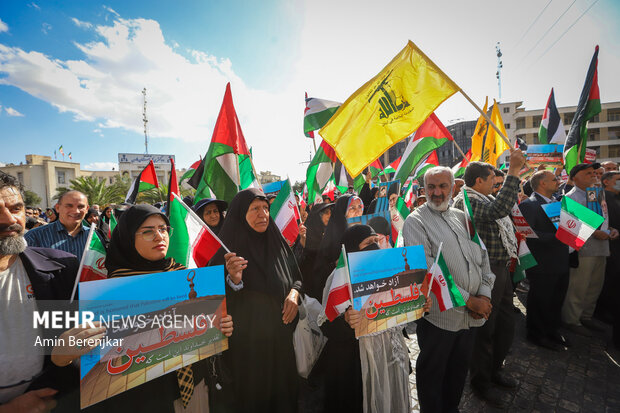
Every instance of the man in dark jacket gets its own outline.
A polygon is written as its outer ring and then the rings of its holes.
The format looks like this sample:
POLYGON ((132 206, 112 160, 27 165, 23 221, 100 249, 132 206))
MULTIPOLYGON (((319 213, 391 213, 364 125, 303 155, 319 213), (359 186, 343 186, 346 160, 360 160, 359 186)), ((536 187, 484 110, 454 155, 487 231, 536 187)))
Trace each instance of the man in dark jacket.
POLYGON ((561 322, 561 310, 568 286, 569 274, 569 255, 568 246, 559 241, 555 236, 557 230, 542 208, 542 205, 557 201, 552 196, 558 189, 559 183, 556 176, 551 171, 538 171, 529 179, 534 193, 527 199, 518 205, 524 217, 539 238, 527 238, 527 245, 539 265, 526 270, 527 277, 530 282, 530 288, 528 292, 526 326, 528 340, 539 346, 556 351, 564 350, 568 344, 565 338, 558 332, 561 322))
POLYGON ((25 208, 20 184, 14 177, 0 172, 0 366, 0 412, 47 412, 56 405, 55 396, 68 389, 67 384, 76 387, 79 379, 78 370, 73 367, 60 368, 54 365, 46 349, 36 345, 37 338, 42 333, 32 327, 33 311, 41 311, 42 300, 69 300, 79 263, 75 256, 64 251, 42 248, 29 248, 24 240, 25 208))

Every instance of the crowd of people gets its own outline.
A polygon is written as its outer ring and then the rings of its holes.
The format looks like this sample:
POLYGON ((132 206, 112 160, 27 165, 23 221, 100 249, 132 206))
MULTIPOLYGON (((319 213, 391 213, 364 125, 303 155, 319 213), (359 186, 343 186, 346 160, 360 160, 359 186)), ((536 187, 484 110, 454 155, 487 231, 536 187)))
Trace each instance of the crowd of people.
MULTIPOLYGON (((435 261, 441 244, 443 259, 466 305, 442 311, 429 294, 424 316, 414 323, 420 351, 414 367, 410 363, 405 340, 408 331, 403 325, 356 339, 354 329, 364 315, 350 307, 341 317, 320 326, 327 341, 307 380, 297 374, 293 336, 298 320, 298 309, 305 295, 325 304, 333 272, 343 244, 348 253, 394 247, 390 222, 377 215, 365 225, 350 225, 348 219, 375 212, 378 197, 384 195, 392 209, 403 190, 394 184, 382 195, 369 176, 358 194, 353 191, 315 203, 300 202, 299 238, 290 247, 270 215, 272 198, 258 189, 241 190, 230 203, 212 198, 186 202, 231 252, 220 249, 208 265, 224 265, 227 313, 218 326, 229 339, 228 350, 90 406, 84 411, 241 412, 407 412, 411 411, 409 375, 415 373, 421 412, 457 412, 468 375, 475 395, 494 407, 505 408, 503 392, 515 390, 519 383, 504 366, 515 336, 514 271, 521 235, 510 218, 516 204, 536 236, 525 239, 538 265, 527 270, 527 340, 548 352, 570 351, 570 334, 589 336, 612 324, 615 349, 620 349, 620 314, 613 298, 620 289, 620 171, 614 162, 579 164, 572 168, 566 182, 561 181, 561 167, 553 171, 544 166, 526 179, 519 178, 526 161, 521 150, 512 150, 506 171, 482 162, 469 162, 462 179, 455 179, 450 168, 436 166, 425 173, 407 219, 399 224, 404 246, 423 245, 428 269, 435 261), (587 207, 586 189, 602 187, 604 222, 578 252, 556 239, 556 227, 540 206, 567 197, 587 207)), ((50 355, 15 356, 34 339, 28 312, 41 300, 69 300, 91 225, 107 250, 105 263, 109 278, 173 271, 186 268, 167 256, 171 227, 162 205, 90 205, 86 195, 74 190, 63 193, 52 210, 25 206, 21 185, 14 177, 0 172, 0 380, 0 412, 79 411, 79 358, 93 348, 54 348, 50 355)), ((96 338, 106 335, 104 326, 71 328, 61 335, 96 338)))

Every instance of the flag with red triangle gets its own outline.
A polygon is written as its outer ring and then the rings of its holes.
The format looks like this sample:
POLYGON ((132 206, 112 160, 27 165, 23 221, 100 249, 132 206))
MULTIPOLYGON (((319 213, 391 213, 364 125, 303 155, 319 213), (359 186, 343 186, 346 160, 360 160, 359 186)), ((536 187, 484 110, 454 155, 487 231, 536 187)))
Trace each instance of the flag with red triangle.
POLYGON ((158 181, 154 165, 152 159, 149 163, 140 173, 134 180, 127 194, 125 202, 135 204, 138 193, 146 191, 155 188, 159 188, 158 181))
POLYGON ((171 170, 169 180, 167 199, 167 205, 166 212, 169 217, 169 215, 171 202, 173 198, 173 193, 180 197, 180 191, 177 179, 174 160, 171 156, 170 158, 171 170))

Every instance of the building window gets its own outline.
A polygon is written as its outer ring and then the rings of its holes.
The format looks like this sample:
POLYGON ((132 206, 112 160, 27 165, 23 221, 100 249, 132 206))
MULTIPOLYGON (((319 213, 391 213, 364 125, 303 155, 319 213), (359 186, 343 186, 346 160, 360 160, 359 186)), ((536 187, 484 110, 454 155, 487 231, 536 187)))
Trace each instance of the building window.
POLYGON ((113 177, 109 177, 109 184, 113 184, 114 180, 113 182, 113 177))
POLYGON ((66 183, 65 172, 63 171, 57 171, 57 183, 60 184, 64 184, 66 183))
POLYGON ((17 175, 18 180, 22 185, 23 183, 23 172, 18 172, 17 175))
POLYGON ((504 125, 505 129, 510 129, 510 123, 505 123, 504 125))
POLYGON ((620 127, 611 127, 609 128, 608 129, 608 139, 612 140, 613 139, 620 139, 620 127))
POLYGON ((607 120, 610 121, 620 121, 620 110, 609 110, 607 114, 607 120))
POLYGON ((517 119, 516 123, 516 127, 517 129, 521 129, 525 128, 525 119, 517 119))
POLYGON ((620 157, 620 145, 610 145, 608 148, 608 157, 612 158, 616 158, 620 157))
POLYGON ((600 140, 600 136, 599 134, 594 132, 590 132, 589 135, 589 141, 591 141, 600 140))
POLYGON ((536 116, 532 118, 533 123, 533 127, 537 128, 539 127, 541 122, 542 116, 536 116))
POLYGON ((597 114, 597 115, 593 117, 590 121, 593 122, 599 122, 600 120, 599 114, 597 114))
POLYGON ((510 108, 508 107, 504 107, 503 109, 503 113, 510 113, 510 108))
POLYGON ((566 125, 570 125, 572 122, 574 117, 574 113, 565 113, 564 116, 564 124, 566 125))

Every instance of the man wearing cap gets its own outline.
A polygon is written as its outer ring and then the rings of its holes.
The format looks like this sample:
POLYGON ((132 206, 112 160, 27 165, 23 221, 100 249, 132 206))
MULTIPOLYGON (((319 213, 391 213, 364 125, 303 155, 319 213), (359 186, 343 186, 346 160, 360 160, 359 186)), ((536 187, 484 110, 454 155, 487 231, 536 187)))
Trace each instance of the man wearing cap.
MULTIPOLYGON (((605 327, 592 319, 597 300, 601 292, 603 286, 606 263, 606 257, 610 255, 609 241, 618 238, 618 231, 610 226, 608 230, 597 229, 579 251, 579 267, 569 269, 569 283, 562 309, 562 319, 567 329, 575 333, 591 337, 591 330, 602 331, 605 327)), ((600 164, 596 163, 590 164, 582 163, 573 167, 570 172, 570 177, 575 186, 565 195, 584 206, 587 206, 586 189, 595 185, 597 179, 594 171, 600 168, 600 164)), ((608 227, 608 219, 600 226, 604 228, 608 227)))

